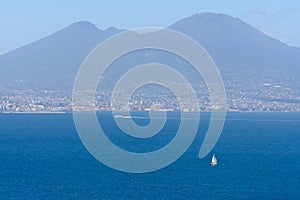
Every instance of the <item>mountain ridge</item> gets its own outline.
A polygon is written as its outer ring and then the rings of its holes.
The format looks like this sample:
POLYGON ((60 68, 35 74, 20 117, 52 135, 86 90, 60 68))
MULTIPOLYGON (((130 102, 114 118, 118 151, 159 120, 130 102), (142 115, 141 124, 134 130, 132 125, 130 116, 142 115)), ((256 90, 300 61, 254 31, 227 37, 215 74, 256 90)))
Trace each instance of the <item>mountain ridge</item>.
MULTIPOLYGON (((300 48, 288 46, 282 42, 267 35, 255 28, 239 19, 223 14, 203 13, 201 14, 196 14, 181 20, 168 27, 169 28, 182 32, 193 38, 202 45, 211 55, 220 67, 228 67, 235 64, 241 67, 246 63, 246 67, 260 66, 265 65, 264 67, 283 67, 286 63, 279 60, 280 56, 285 56, 284 60, 289 60, 289 54, 296 54, 300 55, 300 48), (275 62, 269 62, 274 59, 278 59, 275 62), (199 25, 191 29, 194 24, 199 25), (260 62, 264 60, 268 62, 260 62)), ((287 63, 294 68, 298 67, 298 65, 294 65, 294 63, 287 63)), ((298 58, 298 63, 300 63, 298 58)))
MULTIPOLYGON (((209 53, 217 64, 221 71, 227 70, 238 73, 242 70, 249 69, 266 72, 278 69, 290 71, 299 71, 300 55, 300 48, 289 46, 280 41, 265 34, 239 19, 225 14, 208 12, 204 13, 198 13, 180 20, 170 25, 168 28, 181 32, 191 37, 201 44, 209 53)), ((4 82, 10 80, 26 80, 35 81, 46 87, 51 87, 55 85, 58 87, 71 87, 78 69, 81 63, 91 50, 102 41, 111 36, 125 30, 114 27, 109 27, 104 30, 99 29, 93 24, 87 21, 78 21, 46 37, 7 53, 0 55, 0 68, 2 75, 0 78, 0 82, 4 82)))

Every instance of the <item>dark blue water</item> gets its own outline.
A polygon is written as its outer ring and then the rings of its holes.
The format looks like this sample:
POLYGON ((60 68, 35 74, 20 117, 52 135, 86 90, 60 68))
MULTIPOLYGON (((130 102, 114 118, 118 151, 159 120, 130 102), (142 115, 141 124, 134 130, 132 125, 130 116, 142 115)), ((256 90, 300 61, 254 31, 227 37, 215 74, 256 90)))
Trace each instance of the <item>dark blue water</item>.
MULTIPOLYGON (((116 171, 105 166, 92 157, 82 144, 76 132, 71 114, 0 114, 0 199, 300 199, 300 113, 228 113, 224 130, 219 141, 213 151, 218 156, 218 165, 214 167, 209 166, 211 154, 203 159, 198 159, 198 152, 209 121, 209 114, 202 115, 202 119, 197 137, 186 153, 178 160, 166 168, 155 172, 144 174, 132 174, 116 171)), ((178 126, 175 113, 170 122, 165 127, 165 134, 161 134, 156 138, 151 138, 156 141, 139 143, 132 139, 127 140, 114 125, 113 121, 103 113, 98 117, 111 133, 110 138, 116 143, 132 150, 154 150, 172 139, 172 134, 178 126)), ((143 118, 136 122, 143 123, 143 118)))

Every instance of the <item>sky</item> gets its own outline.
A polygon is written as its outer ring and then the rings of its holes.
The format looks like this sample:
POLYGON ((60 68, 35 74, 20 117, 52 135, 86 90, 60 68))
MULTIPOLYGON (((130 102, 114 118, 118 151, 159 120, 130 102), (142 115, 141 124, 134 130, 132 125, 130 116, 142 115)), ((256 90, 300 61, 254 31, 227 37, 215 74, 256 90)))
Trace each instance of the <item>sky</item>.
POLYGON ((33 0, 20 1, 16 0, 0 0, 0 55, 42 38, 55 32, 77 21, 88 21, 94 24, 100 29, 105 29, 111 26, 125 29, 145 27, 166 27, 185 17, 198 13, 205 12, 211 12, 222 13, 237 17, 265 33, 290 45, 300 47, 300 0, 251 0, 247 1, 235 0, 172 0, 174 1, 160 0, 143 1, 141 0, 87 0, 83 1, 69 0, 60 1, 58 0, 47 1, 33 0))

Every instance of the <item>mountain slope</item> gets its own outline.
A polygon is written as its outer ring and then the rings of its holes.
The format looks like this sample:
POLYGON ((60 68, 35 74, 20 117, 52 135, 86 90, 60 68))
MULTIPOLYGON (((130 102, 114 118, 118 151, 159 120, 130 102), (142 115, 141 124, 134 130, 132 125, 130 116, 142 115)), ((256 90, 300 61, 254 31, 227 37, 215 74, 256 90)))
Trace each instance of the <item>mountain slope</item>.
POLYGON ((200 14, 196 14, 184 19, 168 27, 170 28, 185 33, 197 41, 204 46, 214 59, 217 64, 221 67, 228 68, 232 70, 238 70, 242 68, 267 69, 286 68, 295 70, 299 70, 300 59, 300 49, 295 47, 290 47, 279 41, 270 37, 254 28, 237 18, 222 14, 208 13, 204 13, 200 14))
POLYGON ((82 61, 93 48, 100 42, 121 30, 114 28, 110 28, 103 31, 98 29, 91 23, 83 21, 84 22, 77 22, 47 37, 8 53, 0 56, 0 66, 2 73, 1 79, 16 79, 36 81, 40 82, 42 84, 41 80, 47 80, 44 85, 51 87, 51 84, 56 87, 57 83, 61 83, 59 85, 68 87, 73 81, 76 73, 82 61))
MULTIPOLYGON (((284 71, 300 72, 300 49, 295 47, 288 46, 281 42, 266 35, 240 20, 224 14, 206 13, 191 16, 181 20, 168 27, 188 35, 204 46, 218 65, 220 69, 236 73, 238 74, 245 69, 257 72, 284 71)), ((98 43, 111 36, 124 30, 117 29, 113 27, 105 30, 99 30, 92 24, 88 22, 77 22, 47 37, 3 55, 0 56, 0 67, 1 73, 0 82, 4 83, 16 80, 23 80, 26 82, 31 82, 42 88, 71 88, 77 71, 82 61, 87 55, 98 43)))

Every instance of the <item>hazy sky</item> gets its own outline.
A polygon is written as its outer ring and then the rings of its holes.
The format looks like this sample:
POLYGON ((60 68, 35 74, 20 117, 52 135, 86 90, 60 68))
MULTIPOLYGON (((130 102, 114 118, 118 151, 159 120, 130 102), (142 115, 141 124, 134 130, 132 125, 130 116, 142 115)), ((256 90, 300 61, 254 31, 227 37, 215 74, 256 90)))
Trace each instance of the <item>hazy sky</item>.
POLYGON ((148 26, 165 27, 183 18, 194 14, 208 11, 228 14, 241 19, 262 31, 288 44, 300 47, 300 0, 251 0, 247 1, 235 0, 155 0, 148 1, 136 0, 108 0, 104 1, 98 0, 74 1, 68 0, 62 1, 54 0, 50 1, 32 0, 21 1, 13 0, 8 1, 4 0, 0 0, 0 54, 4 53, 24 45, 48 35, 77 21, 87 20, 94 24, 101 29, 105 29, 110 26, 114 26, 120 28, 135 28, 148 26))

